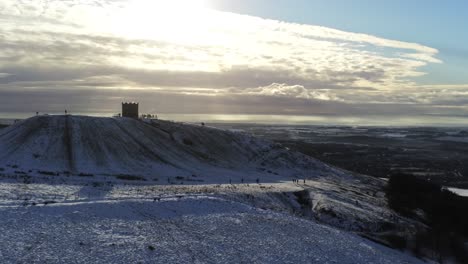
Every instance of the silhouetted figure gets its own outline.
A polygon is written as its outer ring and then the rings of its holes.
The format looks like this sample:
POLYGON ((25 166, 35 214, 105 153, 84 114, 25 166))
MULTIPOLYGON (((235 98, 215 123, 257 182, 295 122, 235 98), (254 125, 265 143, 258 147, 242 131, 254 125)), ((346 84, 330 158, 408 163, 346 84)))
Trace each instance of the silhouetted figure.
POLYGON ((242 177, 241 182, 242 183, 244 183, 244 179, 242 177))
POLYGON ((256 181, 257 184, 259 184, 259 178, 257 178, 256 181))
POLYGON ((36 116, 40 115, 39 114, 39 112, 36 112, 36 116))
POLYGON ((230 178, 229 180, 229 184, 232 184, 232 182, 230 178))
POLYGON ((306 180, 304 178, 303 183, 306 184, 306 180))
POLYGON ((65 115, 67 115, 67 110, 65 110, 65 115))

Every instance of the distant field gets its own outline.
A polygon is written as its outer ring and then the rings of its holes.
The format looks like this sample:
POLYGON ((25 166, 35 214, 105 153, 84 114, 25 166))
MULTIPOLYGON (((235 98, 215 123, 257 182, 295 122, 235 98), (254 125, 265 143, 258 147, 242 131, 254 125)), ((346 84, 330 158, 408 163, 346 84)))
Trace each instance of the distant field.
POLYGON ((468 129, 462 128, 410 128, 360 127, 314 126, 274 126, 243 124, 220 124, 214 126, 246 132, 278 142, 291 149, 296 150, 330 164, 355 172, 382 178, 386 178, 393 173, 398 171, 429 179, 443 185, 462 188, 468 188, 468 129))

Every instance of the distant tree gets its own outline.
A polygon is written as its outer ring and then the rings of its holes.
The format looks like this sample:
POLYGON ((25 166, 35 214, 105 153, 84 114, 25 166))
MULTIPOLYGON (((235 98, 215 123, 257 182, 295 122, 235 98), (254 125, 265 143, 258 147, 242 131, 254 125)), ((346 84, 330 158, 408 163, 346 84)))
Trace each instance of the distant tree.
POLYGON ((391 176, 388 183, 386 194, 390 208, 405 216, 422 221, 431 228, 427 230, 421 230, 414 238, 416 246, 415 252, 424 252, 423 248, 431 249, 436 255, 432 257, 442 262, 443 256, 455 257, 462 263, 468 263, 468 251, 464 243, 468 238, 468 198, 459 196, 447 190, 441 186, 409 174, 398 173, 391 176), (423 216, 417 213, 418 210, 424 212, 423 216))

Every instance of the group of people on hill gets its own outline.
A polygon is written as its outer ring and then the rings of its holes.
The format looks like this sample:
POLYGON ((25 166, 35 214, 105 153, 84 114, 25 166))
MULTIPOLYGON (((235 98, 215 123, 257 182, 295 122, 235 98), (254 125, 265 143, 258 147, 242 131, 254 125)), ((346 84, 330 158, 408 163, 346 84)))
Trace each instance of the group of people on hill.
MULTIPOLYGON (((257 185, 258 184, 260 184, 260 180, 258 177, 256 180, 257 185)), ((244 183, 244 178, 241 178, 241 183, 244 183)), ((229 184, 232 184, 232 180, 230 178, 229 180, 229 184)))
MULTIPOLYGON (((293 181, 292 179, 293 183, 298 184, 300 184, 300 180, 298 179, 293 179, 293 181)), ((259 178, 257 178, 256 181, 257 184, 261 183, 260 182, 259 178)), ((303 184, 306 184, 306 179, 301 180, 303 181, 303 184)), ((244 183, 244 178, 241 178, 241 183, 244 183)), ((230 178, 229 180, 229 184, 232 184, 232 180, 230 178)))
MULTIPOLYGON (((299 184, 300 180, 298 179, 293 179, 293 183, 298 184, 299 184)), ((306 179, 303 179, 303 184, 306 184, 306 179)))

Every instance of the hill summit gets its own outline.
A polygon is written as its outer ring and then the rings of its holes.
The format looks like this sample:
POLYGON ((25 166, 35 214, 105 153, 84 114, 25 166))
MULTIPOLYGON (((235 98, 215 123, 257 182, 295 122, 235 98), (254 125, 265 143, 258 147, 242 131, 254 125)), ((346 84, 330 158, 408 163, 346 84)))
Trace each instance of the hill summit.
POLYGON ((245 134, 208 127, 157 120, 145 121, 126 118, 109 118, 64 115, 60 116, 38 116, 27 119, 0 131, 0 167, 26 171, 30 174, 45 172, 57 174, 76 175, 92 174, 97 175, 135 175, 149 179, 164 177, 201 177, 209 181, 225 182, 230 179, 251 181, 257 179, 268 181, 336 174, 340 172, 314 159, 298 153, 290 151, 280 145, 245 134))

